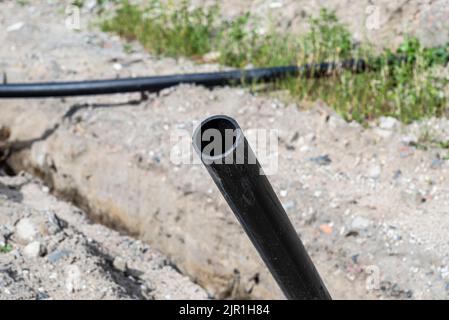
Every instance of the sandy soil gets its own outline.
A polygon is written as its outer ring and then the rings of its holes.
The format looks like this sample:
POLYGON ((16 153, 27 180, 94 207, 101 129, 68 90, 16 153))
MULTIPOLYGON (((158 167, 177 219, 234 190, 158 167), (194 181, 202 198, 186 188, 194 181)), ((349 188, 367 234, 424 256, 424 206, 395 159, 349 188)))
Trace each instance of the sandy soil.
MULTIPOLYGON (((389 118, 381 119, 369 128, 345 122, 324 105, 316 104, 310 110, 240 88, 219 88, 212 90, 194 86, 179 86, 139 102, 139 95, 130 95, 42 100, 0 100, 0 125, 9 128, 12 155, 7 161, 15 171, 25 170, 41 177, 52 193, 76 203, 86 211, 90 218, 127 232, 163 253, 176 268, 199 284, 213 297, 283 298, 281 294, 205 170, 200 165, 174 165, 170 160, 170 136, 174 129, 192 130, 194 123, 211 114, 224 113, 236 118, 244 130, 267 128, 279 130, 279 170, 269 178, 334 298, 422 299, 427 298, 447 298, 449 293, 448 216, 448 163, 443 159, 447 151, 431 146, 426 150, 419 149, 418 141, 424 137, 440 140, 449 139, 448 119, 431 119, 405 126, 389 118)), ((136 45, 132 55, 124 54, 120 40, 96 31, 69 31, 64 24, 64 16, 55 14, 62 5, 48 3, 18 8, 12 1, 0 2, 0 11, 9 13, 0 17, 0 25, 8 28, 22 20, 23 27, 1 34, 0 66, 12 81, 77 79, 187 72, 220 69, 215 65, 196 65, 185 60, 157 59, 141 51, 136 45)), ((61 215, 76 232, 61 243, 81 242, 75 251, 86 256, 88 268, 109 259, 90 252, 89 237, 104 247, 116 248, 108 237, 94 238, 85 221, 80 223, 72 212, 71 218, 61 215)), ((8 275, 8 281, 20 297, 31 297, 28 292, 38 292, 39 285, 50 293, 54 286, 64 287, 64 278, 54 283, 25 284, 8 275)), ((135 297, 136 291, 125 289, 105 273, 97 277, 109 291, 103 297, 135 297)), ((0 217, 13 227, 25 216, 8 211, 0 217)), ((204 295, 203 291, 171 269, 172 273, 193 287, 185 295, 204 295)), ((25 265, 39 274, 40 266, 24 259, 16 263, 16 268, 25 265)), ((87 286, 94 298, 102 298, 99 286, 87 286)), ((163 292, 159 297, 169 294, 179 280, 173 280, 163 292)), ((129 261, 130 268, 147 273, 150 268, 143 265, 134 268, 129 261)), ((120 248, 118 253, 109 254, 112 258, 125 255, 120 248)), ((95 226, 106 233, 116 233, 104 227, 95 226)), ((19 205, 9 198, 6 205, 19 205)), ((13 252, 0 258, 12 259, 13 252)), ((62 268, 58 272, 67 276, 67 270, 62 268)), ((78 274, 74 267, 68 274, 78 274)), ((16 253, 24 249, 18 245, 16 253)), ((53 247, 46 245, 49 253, 53 247)))
POLYGON ((0 244, 10 246, 10 252, 0 254, 0 299, 203 299, 208 297, 203 290, 173 268, 167 258, 142 242, 120 234, 103 226, 89 222, 84 212, 69 204, 58 200, 48 193, 49 189, 25 173, 16 177, 0 177, 0 244))

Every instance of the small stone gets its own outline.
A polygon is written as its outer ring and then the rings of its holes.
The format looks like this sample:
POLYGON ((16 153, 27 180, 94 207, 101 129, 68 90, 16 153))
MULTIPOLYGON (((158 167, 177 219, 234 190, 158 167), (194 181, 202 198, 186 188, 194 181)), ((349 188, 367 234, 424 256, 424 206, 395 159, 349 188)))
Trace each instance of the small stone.
POLYGON ((50 263, 55 263, 59 261, 61 259, 65 257, 70 255, 71 252, 67 250, 56 250, 54 251, 48 255, 47 259, 48 259, 50 263))
POLYGON ((430 165, 432 169, 437 169, 441 167, 443 165, 444 161, 443 159, 442 159, 438 156, 431 161, 431 165, 430 165))
POLYGON ((126 272, 127 268, 127 264, 125 260, 124 259, 120 257, 116 257, 113 262, 113 267, 118 270, 122 272, 126 272))
POLYGON ((316 163, 317 165, 324 166, 329 165, 332 161, 329 156, 329 155, 325 154, 327 155, 323 155, 315 157, 309 158, 309 161, 316 163))
POLYGON ((27 243, 31 242, 35 239, 38 234, 38 230, 37 229, 30 219, 26 218, 24 218, 19 221, 16 226, 16 233, 18 237, 19 238, 27 243))
POLYGON ((122 65, 118 63, 114 63, 113 66, 113 68, 117 71, 119 71, 123 69, 123 66, 122 65))
POLYGON ((81 272, 78 266, 74 265, 69 265, 66 269, 66 273, 67 275, 65 285, 68 293, 72 293, 81 289, 82 288, 81 277, 81 272))
POLYGON ((6 32, 11 32, 20 30, 25 24, 24 22, 18 22, 14 24, 9 26, 6 28, 6 32))
POLYGON ((381 169, 380 165, 373 165, 368 171, 368 176, 373 179, 378 179, 380 176, 382 171, 382 167, 381 169))
POLYGON ((53 212, 49 211, 47 211, 47 214, 48 220, 52 226, 56 227, 54 228, 54 232, 50 232, 53 234, 58 232, 68 227, 68 223, 53 212))
POLYGON ((43 256, 46 252, 46 248, 39 242, 38 241, 34 241, 27 245, 23 250, 24 255, 25 255, 30 258, 35 258, 43 256))
POLYGON ((380 117, 379 120, 379 126, 381 129, 390 130, 395 129, 398 125, 399 121, 394 118, 390 117, 380 117))
POLYGON ((0 141, 6 141, 10 136, 11 132, 9 128, 5 126, 1 125, 0 126, 0 141))
POLYGON ((335 129, 341 127, 346 124, 345 120, 343 120, 340 116, 336 116, 330 115, 330 116, 327 121, 327 123, 330 128, 335 129))
POLYGON ((393 179, 395 180, 400 178, 402 175, 402 171, 399 169, 395 171, 393 175, 393 179))
POLYGON ((47 300, 51 297, 47 294, 49 293, 39 291, 37 294, 36 299, 37 300, 47 300))
POLYGON ((352 222, 351 225, 352 229, 361 230, 367 229, 370 226, 371 222, 371 221, 363 217, 355 217, 352 222))
POLYGON ((406 135, 408 136, 403 136, 401 139, 402 143, 406 144, 404 145, 409 145, 416 144, 418 140, 416 136, 414 135, 406 135))
POLYGON ((332 233, 333 229, 331 225, 327 224, 323 224, 319 226, 320 231, 325 234, 328 235, 330 235, 332 233))

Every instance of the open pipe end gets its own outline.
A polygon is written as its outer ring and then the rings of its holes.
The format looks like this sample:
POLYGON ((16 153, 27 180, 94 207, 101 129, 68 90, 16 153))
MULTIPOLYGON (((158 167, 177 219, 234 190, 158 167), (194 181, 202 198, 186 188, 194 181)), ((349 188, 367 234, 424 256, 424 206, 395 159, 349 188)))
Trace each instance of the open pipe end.
POLYGON ((241 141, 243 141, 243 135, 240 127, 237 122, 233 118, 223 115, 216 115, 205 119, 201 123, 195 130, 193 136, 193 145, 195 150, 201 157, 202 161, 213 161, 222 159, 233 153, 241 141))

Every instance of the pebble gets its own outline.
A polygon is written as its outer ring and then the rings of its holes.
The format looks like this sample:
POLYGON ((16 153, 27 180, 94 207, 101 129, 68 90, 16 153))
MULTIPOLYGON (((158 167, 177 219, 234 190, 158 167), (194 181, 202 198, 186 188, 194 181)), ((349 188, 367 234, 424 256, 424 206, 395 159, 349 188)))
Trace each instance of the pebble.
POLYGON ((327 224, 323 224, 319 226, 320 231, 325 234, 328 235, 330 235, 332 233, 333 229, 331 225, 327 224))
POLYGON ((352 222, 351 225, 352 229, 361 230, 367 229, 370 226, 371 222, 371 221, 363 217, 355 217, 352 222))
POLYGON ((78 266, 74 265, 69 265, 66 269, 66 273, 67 275, 65 285, 68 293, 72 293, 81 289, 82 288, 81 277, 81 272, 78 266))
POLYGON ((37 229, 30 219, 26 218, 24 218, 19 221, 16 226, 16 230, 15 230, 18 237, 22 240, 28 243, 34 241, 37 235, 38 235, 38 231, 37 229))
POLYGON ((37 294, 36 299, 37 300, 46 300, 50 298, 51 297, 47 294, 49 293, 39 291, 37 294))
POLYGON ((416 136, 414 135, 406 135, 408 136, 403 136, 401 139, 402 143, 404 143, 406 145, 410 145, 417 142, 418 140, 416 136))
POLYGON ((64 229, 68 227, 68 223, 53 212, 49 211, 47 211, 47 214, 48 220, 51 224, 53 226, 56 228, 56 232, 55 233, 64 229))
POLYGON ((113 262, 113 267, 118 270, 122 272, 126 272, 127 268, 127 264, 125 260, 124 259, 120 257, 116 257, 113 262))
POLYGON ((443 165, 444 161, 444 160, 439 157, 434 158, 431 162, 431 165, 430 165, 432 169, 436 169, 441 167, 443 165))
POLYGON ((393 179, 395 180, 401 177, 402 175, 402 171, 399 169, 395 171, 393 175, 393 179))
POLYGON ((71 252, 67 250, 56 250, 54 251, 48 255, 47 259, 48 259, 50 263, 55 263, 59 261, 61 259, 71 254, 71 252))
POLYGON ((23 251, 24 255, 30 258, 35 258, 43 256, 46 252, 46 248, 41 243, 37 241, 33 241, 24 248, 23 251))
POLYGON ((18 22, 14 24, 9 26, 10 27, 7 27, 6 31, 9 32, 17 31, 21 29, 25 24, 24 22, 18 22))
POLYGON ((396 128, 397 127, 399 123, 398 120, 392 117, 380 117, 379 120, 379 127, 382 129, 388 130, 392 130, 396 128))
POLYGON ((368 176, 373 179, 378 179, 380 177, 382 170, 380 166, 381 165, 373 165, 368 171, 368 176))
POLYGON ((118 63, 114 63, 113 66, 114 70, 119 71, 123 69, 123 66, 122 65, 118 63))
POLYGON ((315 157, 309 158, 309 161, 313 162, 318 165, 322 166, 329 165, 332 161, 329 156, 329 155, 325 154, 327 155, 323 155, 315 157))

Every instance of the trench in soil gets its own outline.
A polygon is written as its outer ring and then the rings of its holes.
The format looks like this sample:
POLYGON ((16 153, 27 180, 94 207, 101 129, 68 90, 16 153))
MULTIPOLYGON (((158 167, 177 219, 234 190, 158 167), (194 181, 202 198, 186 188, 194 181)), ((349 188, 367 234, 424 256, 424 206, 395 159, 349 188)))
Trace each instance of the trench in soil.
MULTIPOLYGON (((85 212, 87 217, 91 223, 100 224, 118 232, 122 235, 129 236, 138 239, 138 235, 132 232, 123 224, 113 219, 109 218, 109 214, 92 214, 92 210, 88 201, 76 190, 72 188, 68 193, 67 191, 63 193, 57 191, 54 187, 51 177, 39 170, 26 168, 26 171, 35 177, 39 178, 43 184, 49 188, 52 195, 53 195, 58 199, 70 203, 85 212)), ((0 149, 0 155, 4 155, 0 159, 0 171, 5 175, 13 177, 19 174, 12 167, 11 158, 12 154, 4 147, 0 149)), ((206 289, 188 274, 184 273, 163 251, 158 250, 167 257, 168 265, 178 272, 180 274, 189 277, 190 280, 202 288, 207 292, 206 289)), ((214 299, 218 298, 208 292, 209 298, 214 299)), ((229 292, 229 296, 225 298, 231 297, 232 292, 229 292)))

